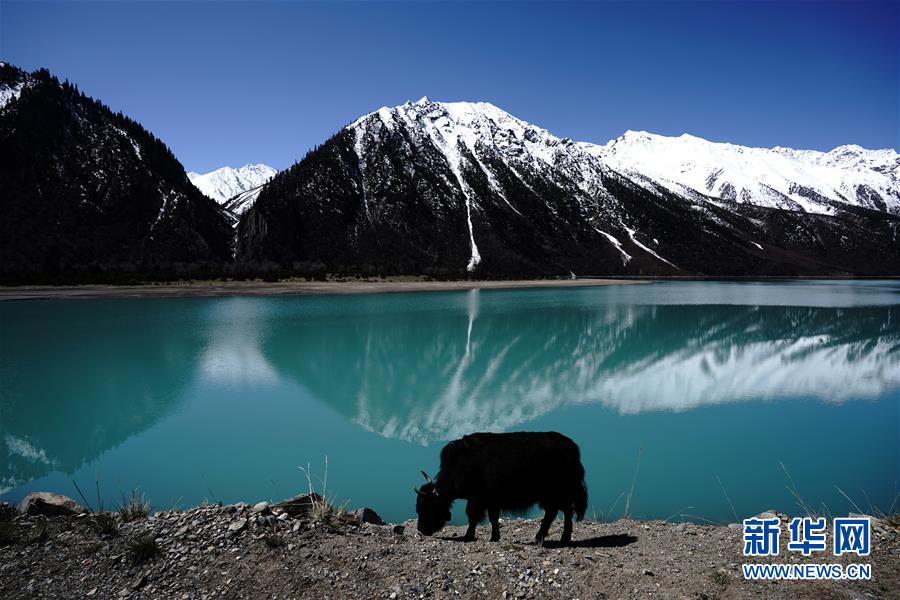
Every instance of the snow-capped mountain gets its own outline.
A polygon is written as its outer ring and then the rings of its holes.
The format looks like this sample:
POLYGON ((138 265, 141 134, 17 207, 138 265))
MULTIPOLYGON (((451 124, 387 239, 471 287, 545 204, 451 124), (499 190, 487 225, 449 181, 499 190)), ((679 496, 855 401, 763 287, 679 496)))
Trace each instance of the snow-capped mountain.
POLYGON ((631 132, 603 146, 561 138, 487 103, 433 102, 425 98, 392 108, 384 107, 357 119, 294 166, 271 179, 239 224, 238 254, 245 259, 324 264, 327 270, 503 275, 632 274, 756 274, 895 273, 900 271, 900 189, 897 182, 900 162, 894 150, 869 151, 846 145, 827 153, 776 148, 769 150, 714 143, 689 136, 673 138, 631 132))
POLYGON ((264 164, 248 164, 238 168, 223 167, 207 173, 201 174, 194 172, 188 172, 188 178, 200 191, 220 204, 224 204, 236 196, 244 193, 254 188, 259 188, 278 171, 264 164))
POLYGON ((772 149, 747 147, 724 143, 716 143, 686 134, 676 137, 668 137, 642 132, 629 131, 604 146, 582 144, 585 150, 619 172, 663 187, 676 194, 708 200, 714 198, 768 207, 833 215, 845 204, 900 214, 900 156, 893 150, 868 150, 848 144, 826 152, 777 147, 772 149))

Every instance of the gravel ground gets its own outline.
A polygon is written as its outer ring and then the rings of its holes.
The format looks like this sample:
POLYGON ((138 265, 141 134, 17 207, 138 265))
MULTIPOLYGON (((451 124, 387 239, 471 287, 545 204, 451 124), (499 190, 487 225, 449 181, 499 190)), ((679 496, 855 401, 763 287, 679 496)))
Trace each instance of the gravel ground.
MULTIPOLYGON (((303 598, 692 598, 841 598, 845 599, 900 598, 900 532, 879 522, 874 529, 872 555, 856 562, 871 562, 874 574, 870 581, 842 582, 747 582, 741 575, 741 527, 652 521, 621 520, 611 523, 576 523, 574 548, 537 547, 531 543, 539 523, 529 520, 504 520, 499 544, 488 542, 489 527, 481 527, 477 542, 461 543, 462 527, 449 527, 430 539, 419 535, 412 521, 396 525, 357 524, 348 518, 314 522, 309 517, 295 518, 270 509, 238 504, 159 512, 125 524, 116 516, 102 527, 95 516, 6 518, 0 539, 0 598, 121 598, 206 599, 221 598, 278 599, 303 598)), ((822 553, 809 561, 849 563, 853 560, 822 553)), ((781 561, 804 560, 799 554, 782 552, 781 561)), ((557 538, 562 525, 556 523, 550 537, 557 538)))

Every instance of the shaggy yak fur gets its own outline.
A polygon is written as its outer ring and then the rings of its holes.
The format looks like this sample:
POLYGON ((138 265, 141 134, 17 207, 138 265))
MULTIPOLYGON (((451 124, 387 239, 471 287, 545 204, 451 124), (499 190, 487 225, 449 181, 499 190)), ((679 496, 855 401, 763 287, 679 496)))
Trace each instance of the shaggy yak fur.
POLYGON ((570 438, 555 432, 517 432, 513 433, 475 433, 447 444, 440 454, 440 470, 433 481, 423 470, 426 483, 417 492, 418 530, 425 535, 432 535, 441 529, 451 518, 450 508, 456 499, 467 499, 468 528, 464 540, 475 540, 476 528, 487 512, 492 528, 491 541, 500 541, 499 516, 502 511, 523 513, 536 504, 546 511, 536 537, 536 542, 542 545, 559 510, 563 511, 565 519, 560 543, 567 544, 571 542, 573 514, 582 520, 587 506, 587 494, 579 448, 570 438))

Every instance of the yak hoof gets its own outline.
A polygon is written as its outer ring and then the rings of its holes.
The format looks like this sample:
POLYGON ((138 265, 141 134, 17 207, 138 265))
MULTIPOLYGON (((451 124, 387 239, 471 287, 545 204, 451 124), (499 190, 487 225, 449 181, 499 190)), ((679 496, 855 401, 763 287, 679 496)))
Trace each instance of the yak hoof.
POLYGON ((539 534, 535 538, 535 544, 539 546, 544 546, 545 538, 546 537, 539 534))
POLYGON ((500 536, 498 535, 494 536, 493 534, 490 539, 491 542, 499 542, 500 540, 500 536))
POLYGON ((566 546, 570 546, 572 542, 571 536, 562 536, 560 540, 561 545, 566 546))

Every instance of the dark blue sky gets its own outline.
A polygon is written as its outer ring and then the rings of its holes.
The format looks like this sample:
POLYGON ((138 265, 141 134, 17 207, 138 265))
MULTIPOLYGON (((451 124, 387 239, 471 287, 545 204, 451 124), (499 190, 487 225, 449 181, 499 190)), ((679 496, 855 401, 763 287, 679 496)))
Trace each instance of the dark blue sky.
POLYGON ((629 129, 676 135, 686 132, 710 139, 749 145, 828 149, 843 143, 900 148, 900 15, 897 2, 629 2, 529 3, 265 2, 0 2, 0 57, 27 70, 44 67, 140 122, 168 144, 189 170, 206 171, 220 166, 262 161, 282 169, 361 114, 426 95, 434 100, 487 101, 564 137, 603 143, 629 129))

